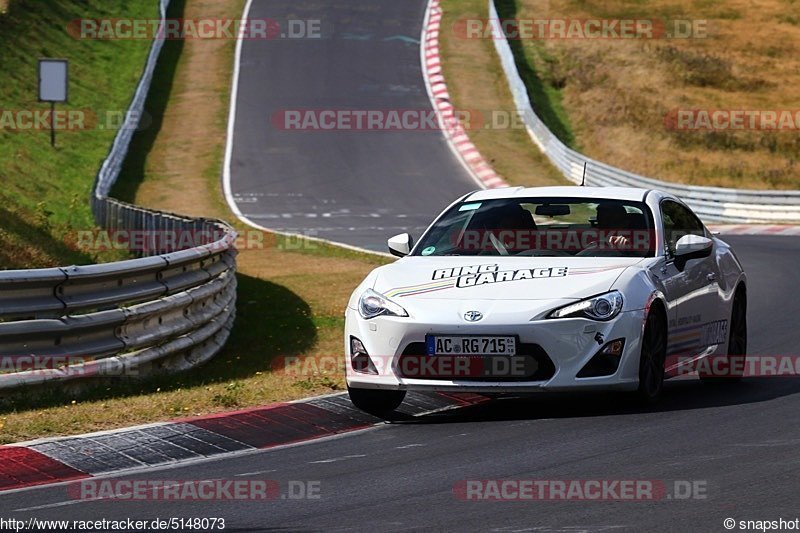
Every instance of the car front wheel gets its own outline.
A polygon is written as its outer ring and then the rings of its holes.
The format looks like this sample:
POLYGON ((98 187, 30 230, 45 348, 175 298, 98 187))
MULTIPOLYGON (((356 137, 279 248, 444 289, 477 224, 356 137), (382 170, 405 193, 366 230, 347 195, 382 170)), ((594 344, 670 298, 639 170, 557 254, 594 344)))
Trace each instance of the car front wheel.
POLYGON ((660 312, 654 311, 648 316, 643 335, 639 369, 639 385, 637 391, 638 400, 646 404, 653 403, 659 399, 663 388, 667 344, 665 323, 660 312))

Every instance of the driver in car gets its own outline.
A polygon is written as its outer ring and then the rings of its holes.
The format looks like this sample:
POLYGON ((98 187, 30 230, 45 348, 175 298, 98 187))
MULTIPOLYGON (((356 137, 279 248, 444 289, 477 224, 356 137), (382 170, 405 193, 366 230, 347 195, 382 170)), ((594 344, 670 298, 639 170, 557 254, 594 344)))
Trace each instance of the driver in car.
POLYGON ((623 205, 619 203, 607 202, 597 205, 597 228, 606 235, 597 242, 597 246, 606 247, 610 247, 620 249, 628 249, 631 244, 629 236, 630 230, 628 222, 628 215, 623 205), (625 234, 613 234, 618 230, 625 234))

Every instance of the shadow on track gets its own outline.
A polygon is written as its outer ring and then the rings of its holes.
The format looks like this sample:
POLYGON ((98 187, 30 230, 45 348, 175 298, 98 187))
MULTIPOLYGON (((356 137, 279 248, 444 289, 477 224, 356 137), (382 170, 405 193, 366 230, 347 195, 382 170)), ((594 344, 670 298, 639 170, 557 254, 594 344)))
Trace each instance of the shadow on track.
POLYGON ((498 398, 471 406, 449 410, 418 417, 396 416, 389 420, 393 423, 436 424, 488 421, 526 420, 628 415, 702 409, 762 402, 800 393, 800 378, 774 378, 748 378, 739 383, 721 384, 705 384, 696 379, 665 382, 664 395, 659 403, 651 406, 637 405, 631 397, 623 393, 613 392, 571 393, 537 393, 530 395, 498 398))

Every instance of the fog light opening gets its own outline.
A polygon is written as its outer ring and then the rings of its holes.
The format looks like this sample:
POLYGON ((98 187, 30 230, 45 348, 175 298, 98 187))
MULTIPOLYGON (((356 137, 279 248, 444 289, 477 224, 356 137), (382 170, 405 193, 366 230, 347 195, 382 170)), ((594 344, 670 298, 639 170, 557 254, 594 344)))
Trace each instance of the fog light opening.
POLYGON ((617 339, 608 343, 601 349, 600 353, 613 356, 620 357, 624 346, 624 339, 617 339))
POLYGON ((620 338, 612 340, 603 345, 601 348, 580 371, 577 375, 578 378, 582 378, 608 376, 612 375, 617 371, 624 348, 625 340, 620 338))
POLYGON ((351 367, 355 372, 375 375, 379 374, 363 344, 358 338, 351 336, 350 339, 350 349, 351 367))

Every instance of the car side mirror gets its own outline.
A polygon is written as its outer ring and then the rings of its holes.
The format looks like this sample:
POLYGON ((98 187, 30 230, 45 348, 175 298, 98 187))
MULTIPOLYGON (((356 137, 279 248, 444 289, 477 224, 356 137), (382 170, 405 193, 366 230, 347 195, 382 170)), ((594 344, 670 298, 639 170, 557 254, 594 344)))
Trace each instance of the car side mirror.
POLYGON ((408 255, 413 245, 413 238, 409 233, 405 233, 394 236, 388 239, 388 247, 391 254, 398 257, 403 257, 408 255))
POLYGON ((675 248, 675 260, 683 265, 690 259, 702 258, 710 255, 713 248, 713 242, 711 239, 701 236, 689 234, 682 237, 677 241, 675 248))

